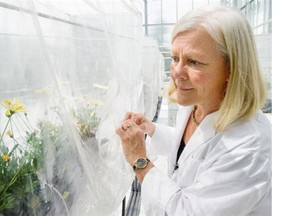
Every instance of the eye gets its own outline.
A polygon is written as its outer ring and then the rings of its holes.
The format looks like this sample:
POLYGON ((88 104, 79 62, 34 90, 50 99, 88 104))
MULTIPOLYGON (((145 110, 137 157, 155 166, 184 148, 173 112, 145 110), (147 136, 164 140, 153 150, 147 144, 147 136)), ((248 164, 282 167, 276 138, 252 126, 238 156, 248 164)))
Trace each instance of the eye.
POLYGON ((188 60, 188 63, 191 65, 197 66, 202 65, 202 63, 195 60, 188 60))
POLYGON ((175 56, 171 56, 172 62, 175 63, 179 62, 179 58, 175 56))

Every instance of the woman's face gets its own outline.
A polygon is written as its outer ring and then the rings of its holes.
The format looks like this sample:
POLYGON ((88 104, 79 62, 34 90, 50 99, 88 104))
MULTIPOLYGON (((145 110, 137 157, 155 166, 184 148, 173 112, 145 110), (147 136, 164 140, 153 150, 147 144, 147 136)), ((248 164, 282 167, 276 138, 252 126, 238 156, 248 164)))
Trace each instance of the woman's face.
POLYGON ((216 50, 216 43, 206 31, 202 28, 198 28, 197 30, 192 30, 178 34, 172 44, 172 50, 171 77, 176 87, 176 94, 178 103, 183 106, 194 105, 207 106, 215 108, 216 106, 218 109, 220 104, 223 99, 229 73, 228 67, 225 63, 224 55, 218 50, 216 50))

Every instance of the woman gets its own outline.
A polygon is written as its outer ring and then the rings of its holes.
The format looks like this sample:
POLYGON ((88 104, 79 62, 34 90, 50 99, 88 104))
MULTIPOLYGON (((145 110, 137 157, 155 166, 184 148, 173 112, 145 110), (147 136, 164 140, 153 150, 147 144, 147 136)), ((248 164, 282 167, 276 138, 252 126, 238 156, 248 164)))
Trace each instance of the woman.
POLYGON ((116 132, 121 138, 124 155, 135 171, 137 177, 141 184, 143 204, 146 215, 165 216, 208 216, 271 215, 271 125, 260 109, 265 103, 265 88, 261 77, 252 30, 247 21, 241 13, 233 9, 225 7, 215 7, 202 10, 189 12, 177 23, 172 34, 172 53, 171 74, 172 82, 168 92, 168 97, 181 105, 177 117, 175 128, 152 123, 140 113, 127 113, 123 122, 116 132), (144 134, 151 136, 151 145, 160 154, 168 155, 169 160, 168 176, 162 173, 147 157, 144 134))

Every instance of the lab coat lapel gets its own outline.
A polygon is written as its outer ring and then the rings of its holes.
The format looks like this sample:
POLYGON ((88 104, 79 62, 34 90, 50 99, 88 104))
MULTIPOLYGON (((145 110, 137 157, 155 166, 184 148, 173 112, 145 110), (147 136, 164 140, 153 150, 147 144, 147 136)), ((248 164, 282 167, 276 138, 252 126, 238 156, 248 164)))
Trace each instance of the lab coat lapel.
POLYGON ((192 106, 190 107, 185 107, 179 112, 183 112, 181 113, 179 113, 179 117, 178 122, 180 122, 180 124, 179 125, 175 125, 180 129, 177 129, 176 135, 176 139, 175 140, 177 144, 175 145, 178 151, 178 148, 180 144, 185 128, 189 118, 193 108, 192 106))
POLYGON ((173 172, 176 160, 177 154, 178 149, 183 135, 184 130, 188 120, 193 108, 193 106, 189 107, 181 107, 179 110, 177 118, 178 118, 177 121, 176 125, 177 129, 175 132, 175 138, 174 142, 175 142, 173 146, 174 146, 170 156, 171 157, 171 161, 169 169, 169 173, 172 173, 173 172))
POLYGON ((188 142, 181 155, 178 162, 179 166, 181 166, 190 154, 194 152, 198 147, 204 144, 209 140, 216 135, 216 132, 212 125, 212 120, 216 113, 212 113, 205 117, 205 118, 198 127, 188 142))

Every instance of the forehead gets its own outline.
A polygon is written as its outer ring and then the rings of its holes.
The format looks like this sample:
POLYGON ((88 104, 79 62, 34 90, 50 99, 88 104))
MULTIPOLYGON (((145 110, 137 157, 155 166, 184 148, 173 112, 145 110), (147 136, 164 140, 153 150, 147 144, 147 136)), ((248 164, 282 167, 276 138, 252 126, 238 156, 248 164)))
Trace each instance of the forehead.
POLYGON ((188 50, 191 49, 195 50, 196 49, 211 49, 215 50, 216 48, 216 43, 213 39, 204 28, 198 28, 194 30, 191 30, 179 33, 175 38, 172 44, 172 51, 176 48, 180 48, 178 47, 184 48, 188 50))

